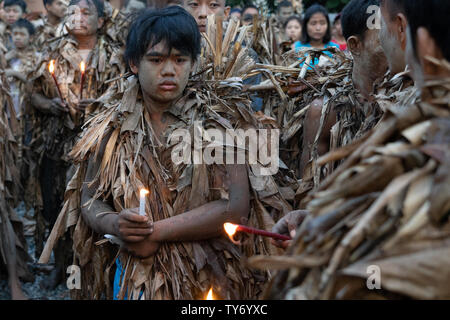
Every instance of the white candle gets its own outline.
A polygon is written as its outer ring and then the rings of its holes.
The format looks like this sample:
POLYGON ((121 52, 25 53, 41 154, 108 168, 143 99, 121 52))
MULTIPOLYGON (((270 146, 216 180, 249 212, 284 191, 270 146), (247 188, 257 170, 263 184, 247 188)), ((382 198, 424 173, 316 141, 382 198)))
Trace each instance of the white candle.
POLYGON ((149 191, 145 189, 141 189, 140 192, 140 202, 139 211, 139 215, 144 216, 146 215, 145 210, 146 201, 145 197, 149 192, 149 191))

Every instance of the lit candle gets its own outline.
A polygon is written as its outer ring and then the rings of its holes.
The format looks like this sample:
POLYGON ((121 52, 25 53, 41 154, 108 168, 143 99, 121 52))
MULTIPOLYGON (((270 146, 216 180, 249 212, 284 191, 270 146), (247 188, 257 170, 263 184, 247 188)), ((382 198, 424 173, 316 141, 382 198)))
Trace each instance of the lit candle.
POLYGON ((215 300, 213 295, 213 291, 212 287, 211 287, 207 295, 205 300, 215 300))
POLYGON ((146 198, 145 198, 149 191, 145 189, 141 189, 140 192, 140 202, 139 211, 139 215, 145 216, 146 214, 145 212, 146 198))
POLYGON ((241 225, 238 225, 230 223, 225 223, 224 226, 225 231, 233 242, 236 243, 236 242, 233 237, 235 233, 239 231, 247 233, 269 237, 279 240, 289 240, 293 239, 291 237, 258 229, 253 228, 241 225))
POLYGON ((80 100, 84 99, 83 98, 83 90, 85 75, 85 68, 86 70, 85 62, 83 61, 81 61, 80 66, 81 75, 80 88, 80 100))
POLYGON ((54 73, 55 71, 55 60, 51 60, 49 64, 48 69, 52 77, 57 88, 58 93, 60 98, 62 102, 63 101, 62 92, 61 94, 60 88, 58 82, 54 73))

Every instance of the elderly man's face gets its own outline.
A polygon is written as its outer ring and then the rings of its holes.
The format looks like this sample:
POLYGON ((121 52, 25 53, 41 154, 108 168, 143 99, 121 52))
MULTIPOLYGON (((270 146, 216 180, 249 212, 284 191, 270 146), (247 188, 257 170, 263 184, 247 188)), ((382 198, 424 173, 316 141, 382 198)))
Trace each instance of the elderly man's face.
POLYGON ((104 19, 99 18, 99 15, 96 8, 94 4, 86 0, 82 0, 75 5, 70 6, 67 11, 67 26, 71 35, 76 36, 90 36, 96 34, 99 28, 101 28, 104 19))

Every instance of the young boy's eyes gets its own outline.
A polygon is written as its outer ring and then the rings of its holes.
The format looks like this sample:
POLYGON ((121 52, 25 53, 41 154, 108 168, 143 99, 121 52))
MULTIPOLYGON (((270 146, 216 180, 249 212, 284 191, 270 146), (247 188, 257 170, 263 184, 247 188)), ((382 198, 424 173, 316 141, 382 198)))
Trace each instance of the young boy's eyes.
POLYGON ((158 58, 152 57, 154 58, 149 58, 149 61, 153 63, 160 63, 162 60, 162 58, 158 58))

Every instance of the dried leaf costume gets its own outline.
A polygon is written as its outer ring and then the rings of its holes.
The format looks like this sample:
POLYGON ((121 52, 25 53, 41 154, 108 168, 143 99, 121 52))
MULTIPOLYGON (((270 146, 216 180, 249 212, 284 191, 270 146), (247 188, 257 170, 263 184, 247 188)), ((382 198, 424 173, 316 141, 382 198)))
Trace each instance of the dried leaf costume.
POLYGON ((13 251, 9 248, 15 247, 16 255, 16 268, 18 276, 23 279, 29 279, 33 277, 28 269, 27 263, 30 259, 27 252, 27 244, 23 232, 23 224, 13 208, 17 205, 17 196, 20 191, 20 177, 19 170, 17 166, 17 145, 14 135, 19 129, 19 125, 16 119, 12 100, 2 69, 0 72, 0 174, 0 261, 5 265, 8 261, 7 251, 13 251), (7 114, 12 115, 10 123, 7 114))
POLYGON ((47 18, 43 17, 36 29, 35 41, 34 42, 37 47, 46 51, 51 42, 55 41, 66 33, 63 22, 55 26, 48 22, 47 18))
MULTIPOLYGON (((60 210, 66 183, 66 174, 69 164, 67 156, 74 144, 84 122, 98 111, 95 105, 89 105, 83 113, 75 108, 80 101, 81 77, 80 64, 82 59, 78 52, 76 41, 71 36, 67 35, 56 41, 51 43, 49 52, 45 54, 38 65, 34 75, 32 93, 39 93, 50 99, 58 97, 58 91, 48 68, 50 60, 55 60, 55 74, 62 94, 62 98, 69 107, 69 112, 59 116, 45 113, 33 108, 30 113, 33 131, 30 146, 32 153, 32 160, 36 165, 35 171, 30 174, 31 178, 27 187, 27 192, 34 196, 33 200, 36 216, 43 210, 47 221, 54 222, 50 216, 56 218, 54 212, 60 210), (42 197, 42 192, 49 192, 53 194, 46 199, 42 197), (40 177, 52 178, 46 180, 40 177)), ((103 35, 98 37, 97 44, 91 52, 85 62, 86 67, 82 99, 96 99, 106 93, 108 89, 122 91, 124 80, 118 78, 126 72, 122 58, 122 50, 103 35)), ((37 237, 42 240, 43 234, 38 232, 37 237)), ((39 253, 39 245, 41 241, 36 241, 39 253)), ((43 221, 38 223, 42 225, 43 221)))
MULTIPOLYGON (((426 82, 422 92, 420 101, 408 106, 403 105, 389 106, 380 122, 366 135, 355 143, 354 152, 321 185, 317 190, 309 195, 307 205, 312 215, 302 225, 287 256, 275 261, 260 257, 259 265, 288 269, 277 274, 267 293, 269 297, 282 299, 381 298, 450 299, 450 225, 449 220, 450 204, 448 195, 450 183, 450 78, 426 82), (382 290, 368 290, 365 282, 375 267, 379 268, 382 290)), ((320 164, 340 157, 340 150, 335 150, 318 160, 320 164)), ((448 61, 434 62, 450 71, 448 61)))
MULTIPOLYGON (((324 50, 308 49, 297 53, 293 51, 283 55, 283 66, 260 66, 269 77, 264 83, 251 89, 260 92, 265 102, 264 113, 276 118, 282 129, 280 148, 281 157, 294 177, 299 178, 296 196, 298 204, 308 192, 319 185, 321 181, 335 169, 339 162, 331 162, 324 166, 317 166, 316 161, 319 156, 318 151, 319 138, 324 132, 325 124, 332 111, 336 116, 336 122, 331 129, 330 136, 330 151, 346 146, 375 126, 388 106, 403 100, 408 104, 418 97, 414 87, 406 72, 393 76, 387 74, 379 83, 375 84, 374 91, 376 102, 370 102, 363 98, 355 88, 352 79, 353 62, 345 53, 333 48, 328 49, 333 52, 333 58, 326 64, 307 70, 307 56, 322 56, 324 50), (312 145, 306 146, 303 136, 303 131, 305 116, 317 99, 323 100, 319 127, 312 145), (300 165, 301 155, 305 152, 309 153, 309 162, 300 177, 300 165)), ((345 149, 347 156, 352 148, 345 149)))
MULTIPOLYGON (((95 155, 102 141, 107 138, 106 150, 103 155, 101 168, 96 178, 100 188, 93 198, 111 202, 118 213, 125 208, 137 207, 139 203, 139 189, 146 186, 150 191, 146 212, 151 212, 151 219, 155 221, 177 215, 215 200, 228 198, 228 191, 221 182, 214 178, 225 170, 223 165, 189 164, 175 164, 171 159, 172 151, 185 145, 175 139, 164 145, 155 139, 148 112, 144 109, 140 86, 133 75, 124 94, 119 94, 106 101, 106 110, 92 119, 89 126, 71 154, 78 166, 77 173, 68 185, 64 207, 53 230, 40 261, 44 262, 48 260, 54 242, 70 227, 74 226, 73 235, 75 256, 74 263, 82 267, 82 291, 77 293, 77 297, 98 299, 102 297, 112 298, 111 289, 114 259, 117 254, 124 269, 122 286, 118 297, 138 299, 139 292, 143 292, 142 299, 203 299, 210 286, 223 299, 244 299, 257 298, 269 274, 265 272, 254 273, 244 266, 244 257, 259 253, 276 253, 266 239, 251 236, 240 249, 223 236, 205 241, 164 243, 150 261, 138 259, 110 244, 102 242, 102 237, 87 226, 80 214, 80 205, 85 206, 90 204, 80 203, 80 194, 88 158, 95 155)), ((253 61, 248 55, 248 50, 239 43, 232 44, 234 29, 229 26, 223 37, 221 28, 216 28, 216 36, 207 35, 208 46, 199 60, 198 69, 187 88, 183 97, 169 111, 178 120, 163 133, 168 138, 178 129, 187 129, 192 135, 202 131, 198 121, 204 129, 214 128, 223 132, 227 129, 270 128, 270 121, 263 116, 256 117, 251 109, 249 97, 242 93, 242 77, 253 61)), ((261 176, 254 165, 248 165, 249 178, 251 185, 252 204, 248 224, 269 230, 274 222, 271 214, 285 214, 291 207, 283 199, 271 175, 261 176)), ((199 149, 206 150, 205 143, 199 149)))

